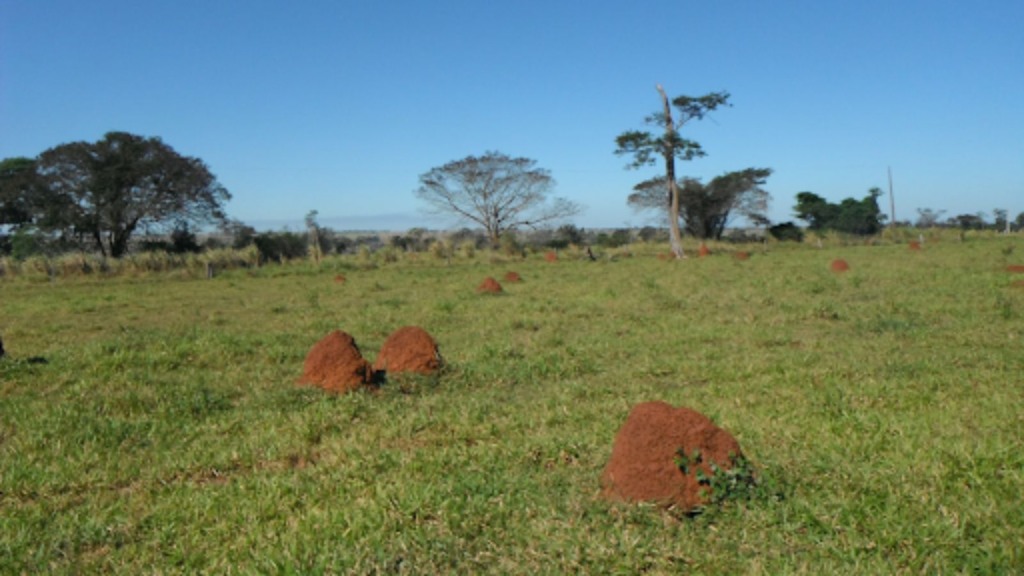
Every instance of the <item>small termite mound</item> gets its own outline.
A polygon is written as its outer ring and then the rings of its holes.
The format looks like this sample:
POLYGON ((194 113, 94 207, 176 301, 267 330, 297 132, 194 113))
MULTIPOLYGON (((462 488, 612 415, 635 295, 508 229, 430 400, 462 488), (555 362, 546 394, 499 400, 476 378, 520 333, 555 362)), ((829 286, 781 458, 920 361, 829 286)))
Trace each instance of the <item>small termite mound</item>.
POLYGON ((372 375, 370 365, 363 357, 353 337, 345 332, 336 329, 316 343, 310 350, 305 360, 303 373, 298 383, 318 387, 331 392, 340 393, 348 392, 370 384, 372 375))
POLYGON ((831 262, 830 269, 834 272, 844 272, 849 270, 849 264, 845 260, 841 259, 836 259, 831 262))
POLYGON ((502 286, 492 277, 488 277, 477 287, 477 292, 488 294, 497 294, 503 292, 502 286))

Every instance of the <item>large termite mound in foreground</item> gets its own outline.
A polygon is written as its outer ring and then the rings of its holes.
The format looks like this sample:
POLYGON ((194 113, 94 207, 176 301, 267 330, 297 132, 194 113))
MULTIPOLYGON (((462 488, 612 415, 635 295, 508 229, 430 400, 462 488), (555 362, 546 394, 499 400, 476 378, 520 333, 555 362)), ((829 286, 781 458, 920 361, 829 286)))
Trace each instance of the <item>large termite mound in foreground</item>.
POLYGON ((398 373, 410 372, 422 374, 434 374, 441 368, 443 360, 438 350, 438 346, 434 338, 422 328, 414 326, 407 326, 399 329, 390 335, 384 344, 374 364, 374 371, 380 373, 391 375, 398 373))
POLYGON ((730 470, 743 458, 738 442, 731 434, 717 426, 705 416, 689 408, 675 408, 665 402, 647 402, 634 406, 615 438, 611 457, 601 476, 602 493, 607 499, 650 502, 667 507, 673 507, 684 512, 692 512, 710 501, 712 494, 711 478, 730 470))
POLYGON ((369 363, 362 356, 352 336, 339 330, 335 330, 315 344, 307 355, 300 383, 319 387, 332 392, 343 393, 353 390, 371 382, 371 371, 369 363))
POLYGON ((834 272, 844 272, 849 270, 849 264, 845 260, 841 259, 834 259, 830 265, 830 269, 834 272))

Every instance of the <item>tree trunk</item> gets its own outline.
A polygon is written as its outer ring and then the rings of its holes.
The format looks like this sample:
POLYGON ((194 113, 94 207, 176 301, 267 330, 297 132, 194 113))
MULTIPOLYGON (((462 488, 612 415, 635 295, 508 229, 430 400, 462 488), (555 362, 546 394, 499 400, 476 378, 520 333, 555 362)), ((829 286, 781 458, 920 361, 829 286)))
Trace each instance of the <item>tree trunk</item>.
POLYGON ((671 251, 676 258, 686 258, 683 250, 679 225, 680 196, 675 175, 674 152, 668 141, 674 133, 675 129, 671 114, 670 104, 666 94, 659 83, 657 89, 663 101, 664 108, 666 143, 663 152, 665 161, 666 179, 668 184, 670 239, 671 251))

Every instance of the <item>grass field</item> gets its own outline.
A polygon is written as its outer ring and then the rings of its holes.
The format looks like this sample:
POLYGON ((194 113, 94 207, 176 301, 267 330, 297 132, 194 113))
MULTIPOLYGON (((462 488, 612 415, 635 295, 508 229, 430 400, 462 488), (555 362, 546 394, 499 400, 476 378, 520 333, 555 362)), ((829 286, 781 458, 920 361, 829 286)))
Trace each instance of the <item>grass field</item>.
POLYGON ((422 255, 389 263, 358 258, 226 272, 209 281, 167 273, 113 278, 0 279, 0 330, 8 355, 0 363, 0 573, 652 573, 755 574, 1024 573, 1024 289, 1005 267, 1024 263, 1024 237, 933 242, 917 253, 902 244, 834 247, 774 246, 741 262, 722 253, 671 263, 654 258, 657 246, 597 261, 494 258, 482 253, 449 263, 422 255), (762 482, 753 498, 726 503, 691 518, 647 505, 612 504, 600 499, 598 480, 616 433, 632 405, 650 399, 695 408, 735 435, 762 482), (351 333, 371 362, 389 333, 404 325, 421 325, 437 339, 449 366, 439 378, 390 383, 379 392, 334 396, 294 385, 309 347, 334 328, 351 333), (478 283, 514 269, 524 278, 497 296, 476 294, 478 283), (828 264, 841 256, 851 269, 836 275, 828 264))

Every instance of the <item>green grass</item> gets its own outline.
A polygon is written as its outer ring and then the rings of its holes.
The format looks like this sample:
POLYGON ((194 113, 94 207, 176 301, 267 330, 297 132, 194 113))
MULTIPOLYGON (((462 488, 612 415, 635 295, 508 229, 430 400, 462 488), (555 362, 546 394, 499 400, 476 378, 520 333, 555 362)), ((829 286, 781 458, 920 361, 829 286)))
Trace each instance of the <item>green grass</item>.
POLYGON ((776 246, 741 263, 723 254, 678 262, 658 261, 654 247, 609 261, 476 258, 446 262, 425 256, 388 263, 361 258, 226 272, 211 280, 166 273, 126 278, 16 278, 0 281, 0 330, 9 356, 0 362, 0 573, 715 573, 1024 573, 1024 293, 1004 267, 1024 251, 1024 238, 931 242, 918 254, 903 246, 776 246), (730 501, 691 519, 650 506, 607 503, 599 497, 598 478, 630 406, 651 399, 701 410, 734 434, 762 481, 751 499, 730 501), (385 386, 379 394, 328 395, 296 385, 307 349, 333 328, 348 331, 371 362, 389 334, 403 325, 419 325, 435 336, 449 365, 441 377, 385 386), (513 269, 525 278, 498 296, 476 294, 476 285, 513 269), (838 276, 828 270, 833 258, 846 258, 852 270, 838 276))

